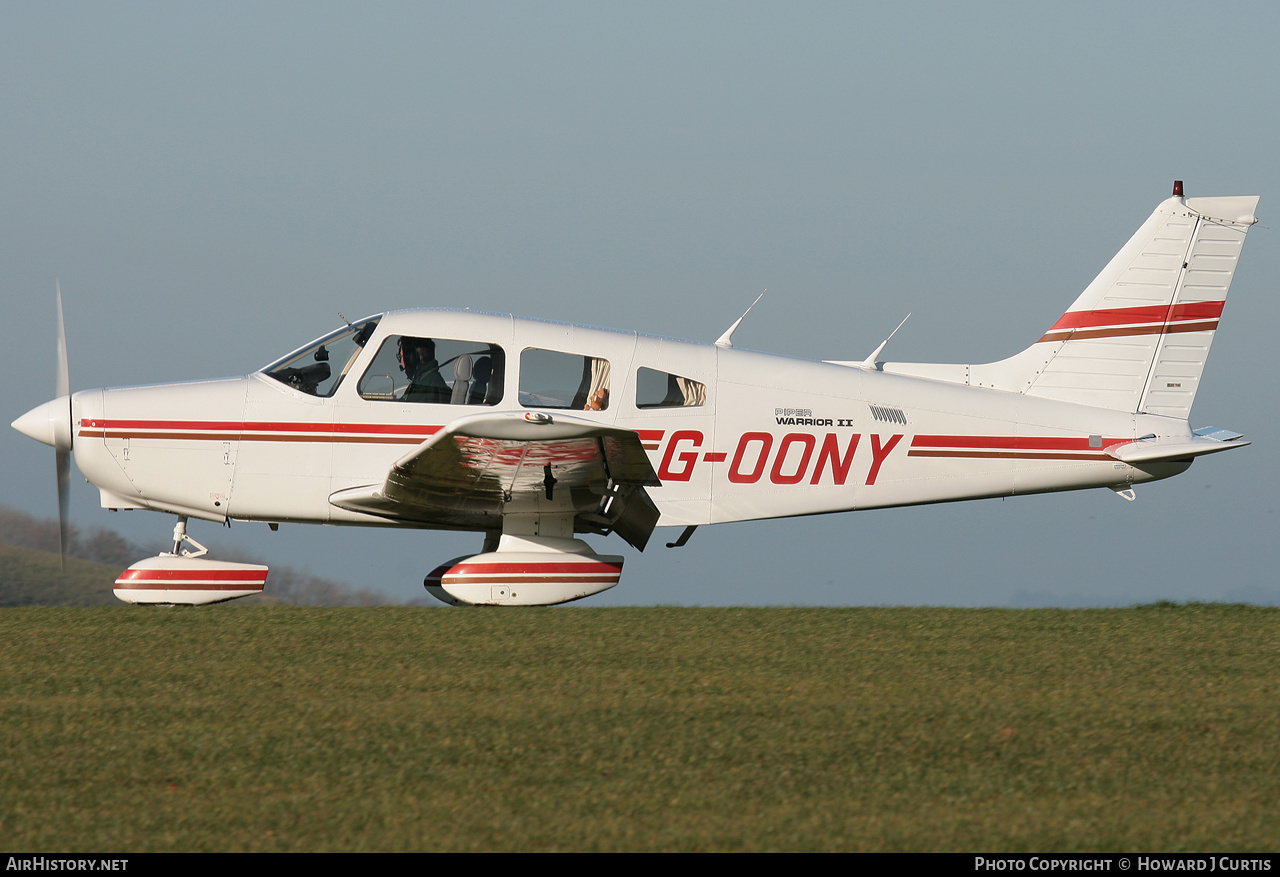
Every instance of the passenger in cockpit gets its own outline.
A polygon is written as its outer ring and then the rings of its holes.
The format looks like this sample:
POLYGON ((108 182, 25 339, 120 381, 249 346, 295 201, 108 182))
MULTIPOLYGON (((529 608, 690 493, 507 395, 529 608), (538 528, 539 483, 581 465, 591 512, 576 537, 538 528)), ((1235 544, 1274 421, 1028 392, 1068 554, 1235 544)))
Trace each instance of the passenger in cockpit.
POLYGON ((490 356, 481 356, 475 362, 472 369, 472 383, 466 401, 469 405, 485 404, 486 395, 493 372, 493 364, 490 356))
POLYGON ((451 390, 439 372, 439 365, 435 357, 435 343, 431 338, 403 337, 399 343, 399 364, 410 383, 402 397, 403 401, 448 404, 451 399, 451 390))

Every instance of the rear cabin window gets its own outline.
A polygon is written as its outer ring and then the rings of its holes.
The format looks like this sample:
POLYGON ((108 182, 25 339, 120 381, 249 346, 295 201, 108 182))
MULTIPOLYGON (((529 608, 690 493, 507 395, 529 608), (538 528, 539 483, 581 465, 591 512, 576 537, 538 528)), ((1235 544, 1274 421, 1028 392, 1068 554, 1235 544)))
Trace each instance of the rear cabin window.
POLYGON ((637 372, 636 393, 636 406, 641 409, 656 408, 691 407, 706 404, 706 389, 703 383, 687 378, 645 367, 641 367, 637 372))
POLYGON ((460 405, 495 405, 503 398, 504 352, 499 346, 482 342, 412 336, 389 336, 383 343, 358 384, 359 396, 371 400, 460 405))
POLYGON ((610 387, 610 363, 605 359, 528 347, 521 353, 519 400, 526 407, 578 410, 604 410, 608 407, 610 387))

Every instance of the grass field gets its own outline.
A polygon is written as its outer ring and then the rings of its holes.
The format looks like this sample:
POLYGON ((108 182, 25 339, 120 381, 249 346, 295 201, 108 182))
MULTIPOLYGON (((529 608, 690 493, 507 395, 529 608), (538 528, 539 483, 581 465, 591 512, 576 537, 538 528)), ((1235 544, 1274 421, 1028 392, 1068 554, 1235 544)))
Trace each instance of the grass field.
POLYGON ((0 612, 0 836, 9 851, 330 850, 725 850, 1258 851, 1280 846, 1280 609, 1221 605, 1161 605, 1119 610, 812 609, 329 609, 274 607, 7 609, 0 612))

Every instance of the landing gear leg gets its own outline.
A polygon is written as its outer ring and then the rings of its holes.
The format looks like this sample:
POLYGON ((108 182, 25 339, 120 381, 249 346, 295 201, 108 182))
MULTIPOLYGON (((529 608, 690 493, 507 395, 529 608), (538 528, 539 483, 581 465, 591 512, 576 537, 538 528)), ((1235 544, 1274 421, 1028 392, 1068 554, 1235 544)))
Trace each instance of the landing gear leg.
POLYGON ((179 515, 173 531, 174 546, 170 553, 172 556, 199 557, 208 553, 208 549, 187 534, 186 527, 188 517, 184 515, 179 515), (184 541, 195 547, 196 551, 190 551, 181 548, 184 541))

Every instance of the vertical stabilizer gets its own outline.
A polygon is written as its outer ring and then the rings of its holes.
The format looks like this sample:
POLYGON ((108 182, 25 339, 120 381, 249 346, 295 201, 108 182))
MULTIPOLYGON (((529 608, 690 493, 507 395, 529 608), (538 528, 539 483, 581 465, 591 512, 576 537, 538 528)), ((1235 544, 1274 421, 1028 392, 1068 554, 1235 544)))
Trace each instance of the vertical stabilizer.
POLYGON ((1248 229, 1253 223, 1258 196, 1191 198, 1176 196, 1164 201, 1066 312, 1035 344, 1008 360, 970 367, 968 382, 1058 400, 1123 411, 1155 414, 1187 419, 1248 229))

